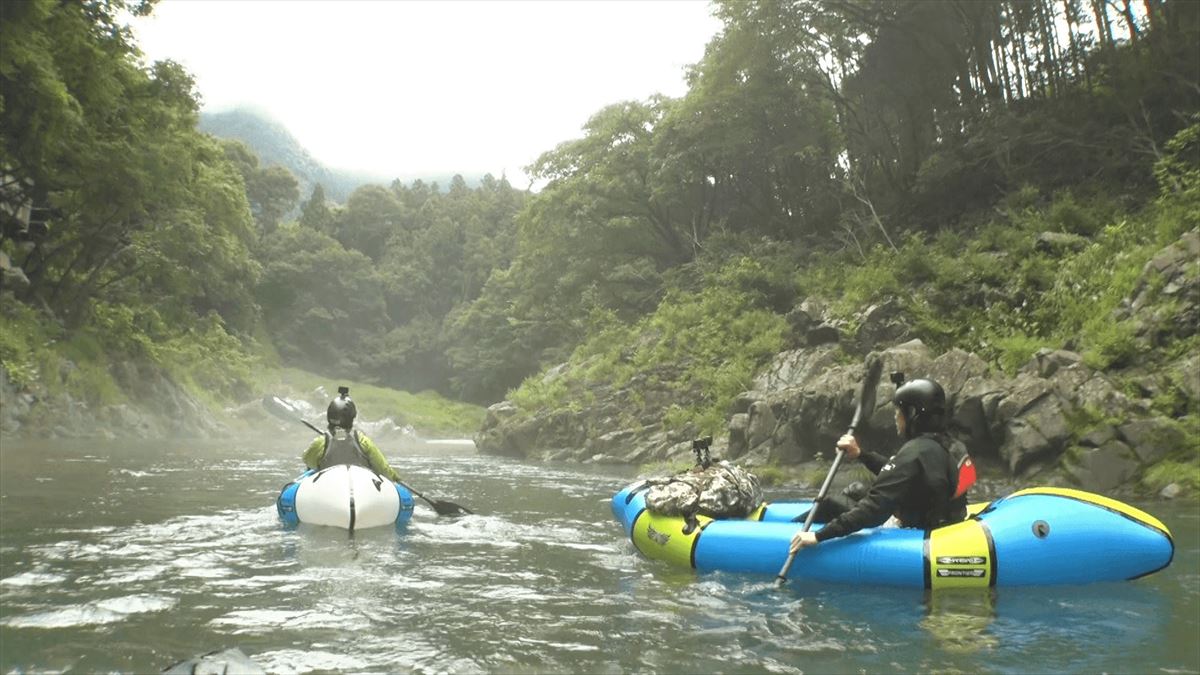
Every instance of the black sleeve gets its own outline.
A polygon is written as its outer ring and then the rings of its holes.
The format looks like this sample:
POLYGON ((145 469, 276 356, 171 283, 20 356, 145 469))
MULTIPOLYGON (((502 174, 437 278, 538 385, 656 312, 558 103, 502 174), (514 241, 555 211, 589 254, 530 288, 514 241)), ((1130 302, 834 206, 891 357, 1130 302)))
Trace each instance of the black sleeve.
POLYGON ((858 459, 860 463, 870 470, 873 474, 878 475, 881 469, 887 462, 888 458, 876 452, 871 451, 861 450, 858 459))
POLYGON ((882 466, 875 481, 867 495, 852 508, 824 526, 815 536, 819 542, 853 533, 864 528, 880 526, 895 512, 898 504, 914 480, 919 480, 921 471, 917 456, 913 449, 906 446, 882 466))

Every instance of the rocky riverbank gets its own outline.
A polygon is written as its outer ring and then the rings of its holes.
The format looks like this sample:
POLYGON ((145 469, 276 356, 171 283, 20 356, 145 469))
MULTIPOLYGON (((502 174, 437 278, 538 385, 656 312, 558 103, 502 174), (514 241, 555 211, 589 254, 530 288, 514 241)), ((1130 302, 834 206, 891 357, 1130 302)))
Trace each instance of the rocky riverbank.
MULTIPOLYGON (((330 396, 323 387, 302 391, 281 385, 272 387, 270 394, 284 396, 298 411, 296 420, 282 420, 267 413, 260 398, 268 392, 247 395, 246 400, 220 408, 205 403, 154 366, 146 364, 118 363, 109 367, 128 402, 95 406, 64 391, 52 392, 41 383, 19 387, 12 382, 6 370, 0 365, 0 439, 31 438, 96 438, 108 440, 158 438, 216 439, 283 433, 295 434, 298 443, 307 442, 309 431, 298 421, 302 419, 321 425, 330 396)), ((387 416, 363 415, 357 421, 358 426, 391 451, 410 451, 426 442, 426 436, 409 424, 399 423, 387 416)), ((75 367, 67 361, 63 367, 75 367)), ((458 445, 470 446, 469 440, 458 445)))
MULTIPOLYGON (((0 437, 83 438, 163 438, 170 437, 203 438, 230 434, 228 423, 214 416, 206 406, 156 368, 130 363, 114 364, 115 380, 128 382, 128 403, 93 406, 67 392, 52 393, 39 384, 22 387, 15 386, 4 367, 0 367, 0 437)), ((63 367, 74 367, 68 360, 63 367)))
MULTIPOLYGON (((809 298, 788 315, 798 347, 779 354, 756 376, 752 388, 740 395, 729 412, 727 435, 714 446, 722 455, 748 465, 796 465, 810 462, 832 447, 851 419, 865 356, 873 352, 883 358, 885 370, 936 378, 948 392, 954 434, 964 441, 985 470, 999 477, 1111 493, 1135 490, 1146 471, 1164 459, 1185 454, 1196 441, 1188 423, 1200 400, 1200 354, 1192 352, 1163 361, 1146 358, 1109 373, 1092 369, 1074 351, 1043 349, 1013 375, 1004 374, 975 354, 956 349, 934 354, 917 336, 893 303, 869 307, 853 323, 831 320, 821 303, 809 298), (1155 401, 1175 401, 1169 413, 1155 401)), ((551 410, 524 411, 508 400, 492 406, 475 441, 481 452, 513 456, 593 462, 640 463, 688 459, 692 430, 669 431, 652 415, 629 415, 630 401, 654 402, 664 397, 650 384, 662 378, 648 377, 619 388, 598 384, 582 398, 595 403, 551 410)), ((1194 337, 1200 320, 1200 231, 1194 230, 1157 254, 1144 268, 1140 281, 1112 320, 1130 323, 1143 356, 1152 354, 1161 345, 1194 337)), ((895 387, 883 377, 863 440, 868 446, 889 448, 896 444, 890 402, 895 387)), ((1168 497, 1180 493, 1180 487, 1171 483, 1162 492, 1168 497)), ((547 372, 546 378, 561 377, 566 364, 547 372)))

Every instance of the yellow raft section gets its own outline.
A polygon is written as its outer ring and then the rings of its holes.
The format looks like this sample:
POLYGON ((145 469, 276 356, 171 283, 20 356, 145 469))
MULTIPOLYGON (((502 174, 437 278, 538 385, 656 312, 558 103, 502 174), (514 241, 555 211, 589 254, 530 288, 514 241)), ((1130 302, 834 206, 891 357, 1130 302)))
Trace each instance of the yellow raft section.
MULTIPOLYGON (((631 531, 631 539, 637 549, 646 557, 666 561, 672 564, 694 568, 693 554, 698 536, 714 519, 701 515, 696 516, 698 525, 689 533, 682 533, 682 519, 678 516, 667 516, 654 513, 644 508, 636 518, 631 531)), ((760 521, 768 504, 764 502, 743 520, 760 521)))
POLYGON ((654 513, 644 508, 632 527, 631 538, 636 548, 648 558, 663 560, 675 565, 687 567, 694 567, 692 555, 697 537, 713 519, 700 515, 696 516, 698 524, 690 533, 684 534, 681 527, 682 521, 679 516, 667 516, 654 513))
POLYGON ((969 519, 962 522, 945 526, 929 532, 926 542, 926 588, 938 589, 949 588, 985 588, 995 584, 995 553, 990 534, 985 525, 977 520, 969 519))

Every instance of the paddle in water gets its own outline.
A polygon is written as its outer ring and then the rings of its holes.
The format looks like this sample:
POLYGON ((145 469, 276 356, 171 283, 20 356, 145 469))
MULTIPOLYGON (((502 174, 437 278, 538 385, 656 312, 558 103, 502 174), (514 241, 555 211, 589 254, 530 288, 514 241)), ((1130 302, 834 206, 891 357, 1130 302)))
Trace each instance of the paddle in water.
MULTIPOLYGON (((882 369, 882 359, 872 354, 867 361, 865 374, 860 390, 854 415, 847 433, 852 435, 862 425, 864 412, 869 416, 875 406, 875 396, 882 369)), ((819 504, 826 496, 835 475, 839 468, 845 453, 839 448, 836 453, 833 463, 810 509, 801 530, 806 532, 810 530, 819 504)), ((797 554, 791 551, 777 576, 776 587, 780 587, 787 582, 787 576, 797 554)))
MULTIPOLYGON (((300 417, 300 411, 285 400, 277 396, 265 396, 262 401, 264 409, 271 414, 282 420, 300 422, 318 434, 325 435, 324 431, 300 417)), ((474 514, 471 510, 452 502, 445 500, 432 500, 401 481, 394 481, 398 484, 409 490, 412 494, 428 503, 439 516, 457 516, 474 514)))

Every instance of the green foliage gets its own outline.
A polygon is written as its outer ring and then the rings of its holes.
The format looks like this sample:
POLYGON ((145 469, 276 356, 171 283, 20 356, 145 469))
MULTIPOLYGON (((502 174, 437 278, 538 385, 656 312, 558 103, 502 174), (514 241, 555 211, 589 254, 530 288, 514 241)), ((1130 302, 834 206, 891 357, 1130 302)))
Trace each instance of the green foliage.
POLYGON ((1200 460, 1189 461, 1165 460, 1148 469, 1142 479, 1142 484, 1151 491, 1158 492, 1168 485, 1173 483, 1178 484, 1185 489, 1185 494, 1195 500, 1200 494, 1200 460))
POLYGON ((1016 374, 1019 369, 1028 363, 1035 353, 1040 349, 1046 346, 1041 339, 1023 334, 1009 334, 996 337, 990 345, 992 353, 1002 371, 1011 376, 1016 374))
POLYGON ((1185 232, 1200 227, 1200 181, 1200 120, 1200 115, 1193 116, 1193 123, 1182 130, 1166 144, 1164 156, 1155 166, 1155 175, 1160 187, 1159 209, 1156 223, 1157 241, 1164 242, 1173 241, 1185 232))
POLYGON ((674 461, 663 461, 647 463, 638 466, 637 476, 655 477, 669 476, 678 474, 687 471, 696 465, 693 462, 686 460, 678 460, 674 461))
POLYGON ((238 141, 222 141, 226 158, 235 166, 242 177, 246 194, 260 233, 269 234, 277 228, 283 215, 292 209, 299 198, 299 188, 297 179, 286 169, 277 165, 260 167, 259 158, 244 144, 238 141))
POLYGON ((756 467, 751 471, 758 478, 759 482, 762 487, 768 487, 779 486, 787 484, 792 478, 791 474, 780 467, 768 465, 756 467))
POLYGON ((331 232, 334 215, 327 202, 323 185, 317 184, 314 188, 307 202, 303 205, 301 215, 298 221, 300 225, 322 232, 331 232))
POLYGON ((1100 410, 1092 406, 1083 406, 1065 411, 1065 420, 1073 438, 1078 439, 1095 430, 1106 426, 1110 427, 1120 422, 1120 420, 1109 418, 1100 410))
MULTIPOLYGON (((564 372, 553 378, 530 377, 510 397, 526 412, 565 407, 585 389, 599 385, 618 388, 630 383, 636 375, 654 374, 658 377, 648 384, 665 387, 677 402, 660 411, 642 411, 660 414, 667 429, 690 429, 698 433, 718 433, 723 429, 726 412, 734 397, 748 387, 755 370, 783 347, 786 323, 783 317, 762 307, 767 297, 754 289, 767 270, 761 262, 743 257, 705 276, 708 280, 698 291, 670 290, 655 312, 632 325, 611 324, 578 347, 564 372)), ((645 405, 635 397, 633 404, 645 405)))
POLYGON ((1094 369, 1099 370, 1117 369, 1131 365, 1140 350, 1135 337, 1135 328, 1127 323, 1102 322, 1091 327, 1087 335, 1087 343, 1089 347, 1083 354, 1085 364, 1094 369))
POLYGON ((0 319, 3 319, 4 329, 0 331, 0 366, 7 372, 9 380, 20 390, 33 386, 38 380, 41 372, 38 366, 38 358, 39 346, 44 346, 61 333, 60 329, 43 321, 33 309, 19 303, 7 301, 0 295, 0 319))
POLYGON ((127 399, 109 371, 103 340, 107 336, 90 331, 64 332, 61 326, 44 314, 12 300, 0 300, 0 314, 6 327, 0 334, 0 365, 8 374, 9 381, 18 388, 53 395, 70 394, 75 400, 98 406, 119 403, 127 399))
POLYGON ((285 225, 264 239, 260 254, 265 266, 257 294, 271 334, 283 357, 321 372, 338 373, 358 372, 362 366, 363 344, 369 336, 385 333, 388 323, 382 285, 369 259, 357 251, 347 250, 331 237, 309 229, 285 225))
POLYGON ((1186 445, 1172 453, 1167 459, 1149 468, 1142 477, 1142 484, 1150 490, 1157 492, 1169 484, 1176 483, 1183 487, 1186 495, 1194 499, 1200 499, 1200 416, 1194 412, 1173 422, 1181 432, 1182 437, 1186 439, 1186 445))
POLYGON ((1052 203, 1048 216, 1049 221, 1061 232, 1089 236, 1093 235, 1102 226, 1102 222, 1098 222, 1077 202, 1072 194, 1068 191, 1061 194, 1052 203))
POLYGON ((1193 194, 1200 190, 1200 116, 1193 116, 1191 125, 1181 130, 1165 144, 1163 157, 1154 166, 1154 175, 1158 183, 1162 195, 1169 197, 1193 194))
POLYGON ((155 360, 180 383, 187 385, 188 389, 213 404, 228 400, 243 400, 254 395, 249 385, 254 371, 260 365, 252 348, 228 332, 219 315, 212 313, 204 321, 169 340, 155 346, 155 360))

